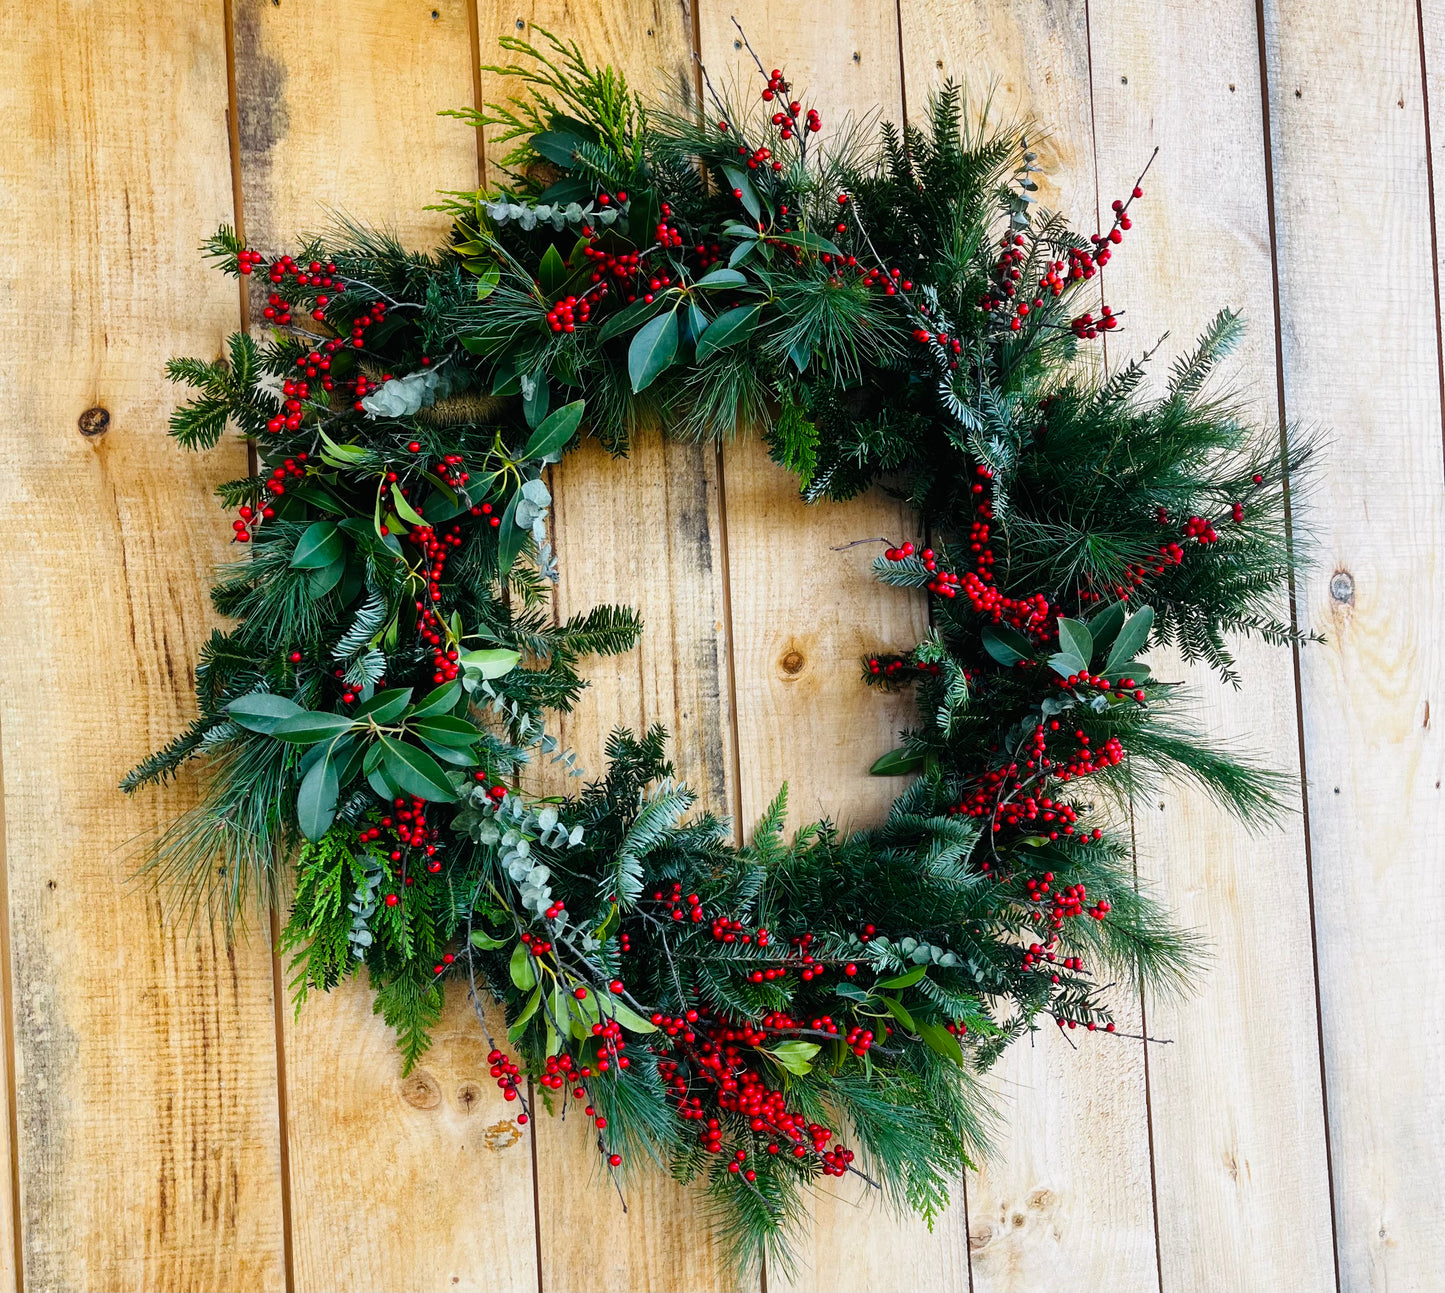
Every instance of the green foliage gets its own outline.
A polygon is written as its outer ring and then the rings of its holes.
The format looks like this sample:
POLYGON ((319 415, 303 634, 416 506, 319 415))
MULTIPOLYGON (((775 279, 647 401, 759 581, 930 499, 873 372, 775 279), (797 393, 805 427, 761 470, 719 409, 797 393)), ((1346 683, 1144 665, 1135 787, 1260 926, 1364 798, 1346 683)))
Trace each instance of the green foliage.
MULTIPOLYGON (((203 798, 151 847, 146 863, 184 902, 234 920, 280 894, 283 868, 294 865, 294 903, 283 935, 298 1003, 364 967, 409 1069, 426 1050, 447 990, 488 991, 506 1007, 510 1044, 546 1099, 591 1104, 600 1160, 621 1179, 646 1162, 704 1182, 719 1231, 742 1264, 786 1260, 806 1187, 829 1175, 861 1173, 894 1205, 936 1218, 961 1174, 985 1153, 996 1113, 982 1076, 1009 1044, 1040 1026, 1074 1025, 1107 1045, 1112 984, 1185 992, 1199 977, 1199 948, 1137 883, 1123 813, 1162 776, 1182 777, 1253 825, 1272 821, 1290 795, 1285 778, 1211 745, 1141 655, 1169 643, 1232 680, 1231 634, 1297 642, 1282 596, 1301 549, 1287 523, 1310 442, 1255 427, 1211 379, 1240 326, 1223 312, 1163 379, 1141 357, 1102 379, 1078 355, 1104 329, 1096 270, 1114 252, 1037 208, 1036 159, 1022 130, 968 115, 957 86, 944 86, 917 125, 854 123, 820 148, 801 111, 784 136, 759 102, 656 109, 570 44, 539 30, 541 46, 507 37, 515 97, 461 116, 507 147, 501 189, 448 196, 449 245, 423 253, 341 216, 295 256, 327 265, 325 286, 281 264, 274 292, 318 326, 230 339, 225 361, 174 360, 169 375, 195 389, 171 424, 185 448, 210 448, 230 423, 257 442, 259 474, 217 488, 248 546, 213 587, 215 609, 233 622, 202 648, 196 721, 121 783, 130 791, 201 759, 203 798), (860 831, 815 822, 788 838, 782 791, 743 845, 674 778, 662 729, 612 733, 594 780, 546 728, 579 700, 586 657, 630 651, 643 629, 634 610, 605 605, 556 621, 545 471, 583 434, 622 454, 635 432, 660 423, 692 440, 759 428, 806 500, 846 500, 880 485, 911 508, 927 541, 889 548, 874 564, 883 584, 931 594, 930 635, 865 659, 866 681, 915 694, 916 724, 873 768, 901 782, 887 821, 860 831), (528 762, 579 777, 545 799, 512 788, 528 762), (766 1119, 743 1112, 733 1086, 768 1099, 766 1119)), ((206 248, 225 271, 252 264, 226 228, 206 248)))

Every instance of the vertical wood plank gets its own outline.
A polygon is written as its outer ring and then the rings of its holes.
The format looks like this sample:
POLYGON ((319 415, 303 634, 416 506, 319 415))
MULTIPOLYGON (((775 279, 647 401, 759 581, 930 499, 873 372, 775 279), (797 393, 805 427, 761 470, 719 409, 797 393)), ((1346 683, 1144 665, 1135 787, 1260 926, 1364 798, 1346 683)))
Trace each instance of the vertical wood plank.
MULTIPOLYGON (((1214 953, 1195 999, 1149 1003, 1149 1032, 1173 1043, 1149 1046, 1150 1088, 1162 1279, 1165 1288, 1326 1289, 1335 1279, 1309 908, 1279 897, 1307 893, 1308 871, 1298 791, 1283 827, 1252 834, 1194 790, 1170 787, 1134 805, 1139 872, 1182 923, 1202 931, 1214 953)), ((1133 355, 1173 328, 1154 361, 1152 382, 1162 386, 1170 363, 1226 304, 1245 313, 1250 332, 1217 389, 1239 389, 1253 417, 1268 425, 1278 421, 1273 285, 1258 35, 1254 0, 1203 6, 1115 0, 1091 8, 1091 46, 1102 197, 1125 190, 1154 145, 1161 149, 1135 210, 1135 229, 1106 272, 1106 296, 1128 315, 1110 349, 1133 355)), ((1290 652, 1243 641, 1237 647, 1242 689, 1227 687, 1206 666, 1185 667, 1174 652, 1156 654, 1155 675, 1185 681, 1204 731, 1287 773, 1300 767, 1294 669, 1290 652)))
MULTIPOLYGON (((859 681, 859 659, 872 650, 912 647, 927 630, 924 599, 876 584, 870 566, 882 545, 832 550, 854 540, 886 535, 896 544, 913 535, 913 518, 900 504, 876 491, 846 504, 803 505, 792 476, 770 461, 761 439, 752 436, 726 444, 723 453, 739 737, 741 825, 746 833, 786 781, 792 827, 828 815, 848 827, 881 820, 899 787, 867 773, 875 757, 896 745, 898 732, 911 720, 911 700, 868 690, 859 681)), ((793 85, 824 117, 825 131, 871 112, 897 122, 903 115, 896 15, 890 7, 850 0, 821 9, 757 0, 740 3, 708 0, 700 5, 700 53, 716 85, 738 85, 744 94, 756 94, 756 70, 731 21, 735 14, 760 58, 784 69, 793 85)))
POLYGON ((175 352, 214 355, 235 320, 235 290, 197 266, 196 244, 233 211, 226 124, 227 78, 222 4, 158 1, 142 11, 66 3, 0 17, 8 73, 0 80, 0 276, 0 367, 8 392, 0 422, 5 470, 0 488, 0 698, 19 1167, 26 1288, 279 1288, 284 1280, 277 1102, 271 982, 264 942, 227 945, 221 932, 168 922, 148 888, 126 885, 141 844, 193 801, 189 784, 123 801, 114 784, 126 768, 181 727, 192 711, 192 665, 211 618, 205 597, 225 526, 207 496, 213 483, 243 471, 238 445, 207 458, 182 456, 167 439, 164 360, 175 352))
POLYGON ((1304 518, 1320 554, 1297 588, 1299 620, 1330 640, 1300 653, 1317 957, 1341 1286, 1354 1290, 1430 1287, 1445 1267, 1445 1235, 1437 1223, 1440 1186, 1445 1177, 1442 991, 1445 956, 1437 940, 1400 934, 1435 928, 1445 914, 1439 822, 1445 749, 1430 710, 1445 678, 1439 627, 1444 613, 1440 378, 1417 6, 1401 0, 1366 5, 1265 0, 1285 408, 1292 420, 1332 429, 1324 473, 1304 518))
MULTIPOLYGON (((668 442, 660 429, 637 435, 626 459, 612 459, 594 442, 584 443, 553 469, 554 535, 561 577, 556 610, 562 618, 604 602, 633 605, 646 622, 642 642, 631 654, 585 664, 590 684, 575 712, 559 721, 558 733, 593 777, 602 771, 602 748, 609 731, 620 725, 639 731, 657 721, 669 729, 675 772, 699 793, 700 804, 729 815, 735 812, 718 469, 714 447, 668 442)), ((622 1179, 627 1211, 606 1179, 586 1126, 549 1117, 539 1103, 536 1125, 539 1237, 543 1289, 712 1289, 728 1287, 728 1274, 701 1218, 704 1200, 647 1163, 622 1179)), ((496 37, 507 33, 542 42, 533 24, 580 44, 590 60, 617 66, 640 92, 654 99, 692 92, 692 21, 684 4, 655 0, 538 0, 513 6, 491 2, 479 5, 478 26, 481 64, 499 62, 496 37)), ((516 92, 490 73, 482 73, 482 95, 516 92)))
MULTIPOLYGON (((788 786, 792 826, 827 815, 855 827, 882 819, 898 786, 868 775, 868 767, 910 720, 911 700, 870 691, 859 682, 859 658, 869 651, 912 647, 927 630, 923 598, 877 585, 869 567, 882 545, 833 550, 856 539, 887 535, 894 544, 917 535, 907 509, 875 492, 847 504, 803 505, 792 477, 770 461, 759 439, 726 444, 723 455, 740 754, 741 827, 746 832, 785 782, 788 786)), ((737 84, 744 96, 760 92, 755 68, 731 20, 735 13, 764 64, 783 68, 803 102, 820 110, 827 130, 873 111, 897 123, 903 110, 897 17, 893 7, 850 0, 821 10, 754 0, 743 4, 709 0, 700 7, 700 51, 715 85, 737 84)), ((768 1289, 962 1288, 969 1281, 961 1180, 954 1206, 930 1234, 920 1219, 893 1217, 852 1177, 820 1186, 812 1199, 812 1231, 799 1239, 797 1270, 768 1269, 768 1289)))
MULTIPOLYGON (((1143 1290, 1158 1287, 1143 1048, 1135 1039, 1063 1033, 1047 1025, 1033 1041, 1012 1046, 992 1074, 1004 1111, 997 1153, 969 1183, 968 1200, 974 1289, 1003 1291, 1065 1286, 1072 1290, 1143 1290)), ((920 120, 929 91, 949 77, 966 83, 975 107, 987 96, 994 119, 1037 121, 1039 157, 1047 172, 1039 200, 1087 233, 1098 227, 1087 8, 1083 0, 1032 6, 989 0, 960 4, 937 1, 904 7, 904 61, 910 116, 920 120)), ((1114 1000, 1123 1032, 1140 1033, 1139 1003, 1118 994, 1114 1000)))
MULTIPOLYGON (((283 1002, 294 1264, 296 1289, 532 1289, 537 1285, 531 1141, 487 1073, 485 1040, 460 987, 452 988, 433 1048, 405 1080, 392 1033, 372 1011, 372 993, 363 975, 329 994, 314 995, 297 1017, 283 1002)), ((399 5, 380 0, 348 5, 342 27, 333 13, 307 5, 236 0, 234 30, 244 218, 251 245, 275 253, 291 248, 298 233, 324 227, 329 209, 394 229, 408 246, 428 247, 443 241, 448 226, 442 214, 423 210, 439 190, 473 188, 479 176, 475 135, 459 122, 435 116, 439 109, 470 105, 474 94, 472 44, 466 0, 399 5)))

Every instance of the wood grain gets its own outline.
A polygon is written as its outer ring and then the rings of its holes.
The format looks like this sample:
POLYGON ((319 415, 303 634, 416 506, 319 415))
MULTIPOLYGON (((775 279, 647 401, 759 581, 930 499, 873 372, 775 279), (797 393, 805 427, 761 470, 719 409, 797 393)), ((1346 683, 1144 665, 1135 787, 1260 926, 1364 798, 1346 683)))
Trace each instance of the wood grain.
MULTIPOLYGON (((638 435, 626 459, 611 459, 594 441, 583 445, 553 469, 554 533, 561 578, 555 608, 562 618, 604 602, 633 605, 646 623, 641 645, 628 655, 585 663, 590 685, 577 709, 558 723, 561 742, 575 750, 590 777, 600 774, 606 735, 618 725, 639 731, 656 722, 668 728, 676 771, 699 794, 700 804, 729 815, 735 811, 718 468, 713 447, 669 442, 661 429, 638 435)), ((544 1290, 728 1288, 720 1252, 697 1217, 704 1201, 648 1164, 636 1164, 623 1181, 627 1212, 601 1169, 595 1144, 573 1110, 569 1123, 539 1113, 537 1125, 539 1234, 544 1290)), ((516 7, 479 6, 480 62, 496 62, 495 37, 506 32, 538 41, 537 25, 579 43, 589 58, 617 66, 637 89, 654 99, 692 92, 692 24, 683 5, 639 0, 582 3, 545 0, 516 7)), ((498 77, 482 74, 484 97, 504 90, 498 77)))
MULTIPOLYGON (((1049 1024, 1033 1041, 1011 1046, 992 1074, 1005 1119, 995 1154, 969 1183, 968 1201, 973 1287, 978 1290, 1029 1290, 1042 1287, 1108 1290, 1155 1289, 1157 1278, 1143 1047, 1137 1040, 1078 1034, 1078 1047, 1049 1024)), ((972 3, 927 3, 904 7, 903 52, 910 115, 920 117, 929 91, 950 78, 965 82, 975 111, 986 98, 996 121, 1036 120, 1039 160, 1048 173, 1038 195, 1043 206, 1064 212, 1076 229, 1094 231, 1097 211, 1087 12, 1082 0, 1044 5, 1017 5, 1004 0, 976 0, 972 3)), ((1115 995, 1121 1032, 1140 1033, 1140 1003, 1115 995)), ((1097 351, 1082 362, 1099 363, 1097 351)))
MULTIPOLYGON (((908 698, 875 693, 859 683, 859 657, 879 649, 910 649, 927 629, 923 599, 877 585, 869 569, 882 544, 835 551, 855 539, 886 535, 895 544, 915 535, 910 514, 876 492, 844 505, 803 505, 792 477, 770 461, 756 438, 726 444, 723 455, 740 752, 741 825, 746 832, 786 782, 792 826, 828 815, 852 827, 876 822, 885 814, 899 783, 869 777, 868 766, 894 745, 911 712, 908 698)), ((891 7, 849 2, 819 10, 762 2, 723 4, 709 0, 699 8, 701 54, 713 81, 755 96, 762 83, 731 19, 734 14, 767 67, 782 67, 805 105, 818 107, 828 132, 841 127, 845 116, 875 112, 897 123, 902 107, 896 15, 891 7)), ((797 1270, 768 1269, 768 1289, 958 1288, 968 1282, 965 1228, 961 1200, 930 1235, 921 1220, 894 1218, 850 1178, 818 1190, 811 1204, 812 1229, 799 1241, 797 1270)))
MULTIPOLYGON (((1151 1109, 1163 1287, 1249 1287, 1314 1290, 1332 1286, 1334 1269, 1310 923, 1308 903, 1278 899, 1307 892, 1308 871, 1298 789, 1282 826, 1252 834, 1193 789, 1168 787, 1134 805, 1138 868, 1181 923, 1201 930, 1213 953, 1196 998, 1149 1003, 1149 1032, 1172 1042, 1149 1047, 1151 1109)), ((1246 342, 1219 379, 1217 390, 1237 389, 1252 415, 1266 425, 1278 424, 1273 287, 1258 42, 1252 0, 1203 7, 1154 5, 1128 0, 1091 11, 1091 45, 1102 198, 1123 195, 1154 145, 1161 150, 1135 206, 1135 228, 1105 274, 1113 308, 1127 310, 1126 329, 1110 341, 1116 363, 1170 332, 1153 364, 1152 385, 1161 387, 1173 362, 1223 305, 1243 311, 1249 326, 1246 342)), ((1202 666, 1185 667, 1174 653, 1156 653, 1155 674, 1187 682, 1195 718, 1216 742, 1231 744, 1268 766, 1292 772, 1300 766, 1292 653, 1242 641, 1235 648, 1244 685, 1235 691, 1202 666)), ((1277 613, 1288 618, 1287 597, 1280 595, 1277 613)))
MULTIPOLYGON (((330 994, 314 995, 297 1017, 283 1004, 295 1286, 299 1289, 533 1289, 537 1281, 531 1141, 488 1075, 485 1041, 460 988, 453 989, 433 1049, 405 1080, 392 1033, 371 1010, 372 992, 363 977, 330 994)), ((297 232, 325 226, 329 209, 394 229, 408 246, 432 247, 446 236, 446 218, 424 209, 438 190, 476 187, 478 166, 474 131, 436 112, 473 102, 472 38, 464 0, 400 6, 381 0, 348 6, 343 30, 328 12, 310 6, 236 0, 234 34, 244 216, 251 245, 273 252, 291 249, 297 232)))
POLYGON ((1291 420, 1331 429, 1323 475, 1303 516, 1320 554, 1297 588, 1300 621, 1330 640, 1300 653, 1313 887, 1340 1282, 1350 1290, 1430 1287, 1445 1267, 1445 1235, 1436 1223, 1440 1182, 1444 1179, 1445 1035, 1440 1026, 1445 955, 1438 941, 1415 936, 1445 917, 1440 822, 1445 746, 1429 712, 1445 680, 1440 628, 1444 609, 1440 380, 1421 64, 1416 5, 1390 0, 1369 6, 1270 0, 1264 5, 1277 224, 1285 406, 1291 420), (1347 234, 1357 229, 1367 254, 1347 234))
POLYGON ((214 356, 235 319, 235 289, 198 266, 197 243, 233 212, 226 128, 227 73, 221 3, 156 2, 143 12, 60 2, 38 13, 9 9, 0 23, 7 73, 0 81, 0 275, 0 367, 8 390, 0 425, 6 469, 0 485, 0 688, 18 1152, 25 1288, 278 1288, 284 1282, 279 1137, 269 961, 263 941, 227 945, 219 932, 164 920, 156 896, 142 885, 127 886, 137 849, 194 800, 191 784, 125 801, 114 786, 127 767, 176 732, 192 714, 192 665, 211 619, 205 599, 226 526, 208 496, 214 482, 242 474, 244 454, 235 443, 207 458, 183 456, 165 435, 172 396, 161 370, 173 353, 214 356))

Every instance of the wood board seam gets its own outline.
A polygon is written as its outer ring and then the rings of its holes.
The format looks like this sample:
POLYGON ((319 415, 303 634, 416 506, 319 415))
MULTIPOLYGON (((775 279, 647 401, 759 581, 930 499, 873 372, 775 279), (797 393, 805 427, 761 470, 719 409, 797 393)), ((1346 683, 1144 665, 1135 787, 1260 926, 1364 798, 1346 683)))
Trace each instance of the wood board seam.
POLYGON ((19 1293, 24 1291, 23 1228, 20 1190, 17 1083, 10 926, 7 837, 5 829, 3 747, 0 747, 0 999, 5 1063, 7 1113, 9 1132, 9 1167, 14 1255, 15 1289, 19 1293))
MULTIPOLYGON (((1153 1095, 1150 1076, 1146 993, 1141 982, 1138 992, 1140 1019, 1140 1039, 1144 1089, 1145 1135, 1149 1167, 1150 1213, 1155 1262, 1156 1290, 1163 1293, 1162 1244, 1158 1199, 1158 1179, 1152 1105, 1153 1095)), ((1084 29, 1094 195, 1094 212, 1096 229, 1102 226, 1102 192, 1099 169, 1099 155, 1091 14, 1091 0, 1084 0, 1084 29)), ((1138 851, 1134 802, 1131 796, 1128 808, 1131 858, 1134 876, 1134 888, 1138 891, 1138 851)), ((1104 376, 1109 374, 1109 339, 1107 333, 1101 333, 1101 359, 1104 376)), ((1107 270, 1099 269, 1099 289, 1102 298, 1107 270)))
MULTIPOLYGON (((1341 1291, 1341 1267, 1321 995, 1308 774, 1308 758, 1305 738, 1302 673, 1299 642, 1291 643, 1291 659, 1294 684, 1304 860, 1311 949, 1312 982, 1314 991, 1323 1141, 1336 1293, 1341 1291)), ((1282 445, 1288 435, 1283 340, 1283 321, 1273 154, 1273 136, 1265 0, 1255 0, 1260 83, 1265 193, 1271 269, 1271 285, 1274 316, 1277 414, 1282 445)), ((1288 607, 1291 629, 1299 630, 1296 581, 1292 561, 1288 581, 1288 607)), ((1289 504, 1288 460, 1285 464, 1285 518, 1287 546, 1293 548, 1292 515, 1289 504)))
POLYGON ((1432 276, 1436 330, 1436 350, 1441 418, 1442 447, 1445 447, 1445 338, 1442 334, 1438 226, 1437 219, 1427 60, 1423 8, 1423 0, 1416 0, 1417 38, 1419 48, 1426 176, 1426 190, 1428 202, 1432 276))
MULTIPOLYGON (((279 1176, 284 1287, 288 1293, 295 1291, 287 1076, 284 1035, 284 978, 280 949, 280 913, 274 902, 266 913, 271 956, 273 1039, 277 1104, 279 1176)), ((244 198, 234 26, 234 0, 222 0, 223 41, 227 88, 226 119, 235 232, 238 239, 245 239, 244 198)), ((247 279, 238 277, 238 315, 241 331, 250 332, 250 305, 247 279)), ((254 440, 246 440, 247 468, 253 477, 259 470, 258 452, 254 440)))

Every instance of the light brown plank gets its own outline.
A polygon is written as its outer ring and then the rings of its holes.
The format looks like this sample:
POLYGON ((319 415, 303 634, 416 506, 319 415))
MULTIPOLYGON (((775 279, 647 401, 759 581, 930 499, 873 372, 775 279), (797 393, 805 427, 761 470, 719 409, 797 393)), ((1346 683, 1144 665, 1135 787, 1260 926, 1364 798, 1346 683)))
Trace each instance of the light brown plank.
MULTIPOLYGON (((877 585, 869 567, 882 545, 832 550, 855 539, 886 535, 895 543, 917 536, 912 517, 898 504, 875 493, 845 505, 803 505, 792 477, 770 461, 759 439, 729 443, 724 451, 732 620, 735 634, 742 826, 745 834, 786 781, 792 826, 828 815, 855 827, 881 820, 899 784, 867 776, 876 756, 893 747, 912 710, 908 698, 872 692, 859 681, 859 658, 871 650, 911 648, 927 629, 923 599, 877 585)), ((896 123, 903 115, 896 16, 891 6, 847 2, 821 9, 766 3, 726 4, 710 0, 700 7, 701 52, 715 85, 738 84, 747 96, 761 91, 755 68, 730 19, 735 13, 765 66, 784 68, 799 98, 824 116, 825 132, 874 110, 896 123)), ((799 1242, 797 1270, 768 1269, 768 1289, 959 1288, 969 1279, 961 1197, 931 1235, 917 1218, 895 1218, 850 1179, 821 1186, 812 1202, 812 1229, 799 1242)))
MULTIPOLYGON (((701 803, 727 815, 734 812, 731 727, 727 708, 727 648, 718 475, 714 448, 667 442, 659 431, 640 435, 626 459, 613 460, 594 442, 586 443, 553 469, 554 533, 561 576, 555 607, 562 618, 604 602, 633 605, 646 621, 642 644, 629 654, 585 665, 591 684, 577 710, 558 724, 558 735, 593 777, 603 771, 602 748, 609 731, 620 724, 638 731, 657 721, 670 730, 675 771, 699 793, 701 803)), ((728 1276, 702 1218, 703 1199, 644 1163, 624 1183, 627 1213, 604 1175, 586 1126, 548 1117, 539 1104, 536 1128, 542 1287, 550 1290, 728 1288, 728 1276)), ((549 1, 514 8, 485 3, 479 7, 480 62, 511 61, 494 44, 505 32, 537 39, 532 23, 579 42, 590 59, 617 66, 643 94, 656 98, 692 89, 692 23, 682 6, 635 0, 584 3, 549 1)), ((498 77, 482 74, 484 97, 503 89, 498 77)))
POLYGON ((1431 1287, 1445 1268, 1445 1237, 1438 1224, 1439 1187, 1445 1173, 1441 949, 1437 940, 1417 936, 1445 918, 1439 821, 1445 748, 1430 709, 1445 680, 1439 628, 1444 614, 1440 381, 1417 7, 1402 0, 1367 5, 1269 0, 1265 5, 1286 410, 1291 419, 1332 430, 1323 476, 1304 521, 1318 542, 1319 558, 1298 586, 1300 622, 1328 634, 1329 643, 1300 653, 1315 918, 1341 1286, 1353 1290, 1431 1287))
MULTIPOLYGON (((1149 1046, 1151 1107, 1163 1285, 1168 1288, 1326 1289, 1335 1282, 1309 910, 1306 903, 1279 903, 1280 894, 1306 892, 1308 877, 1299 793, 1292 795, 1294 814, 1281 828, 1251 833, 1196 792, 1171 788, 1134 805, 1139 869, 1182 923, 1199 929, 1212 946, 1212 960, 1193 1000, 1149 1003, 1149 1032, 1173 1043, 1149 1046)), ((1240 389, 1260 422, 1278 423, 1272 271, 1257 26, 1253 0, 1208 6, 1160 5, 1125 0, 1090 11, 1101 197, 1122 196, 1154 144, 1161 149, 1135 210, 1135 229, 1107 270, 1107 296, 1128 318, 1110 349, 1131 355, 1171 331, 1153 364, 1156 385, 1222 305, 1242 310, 1251 330, 1219 387, 1240 389)), ((1300 765, 1292 653, 1242 641, 1236 650, 1244 686, 1237 692, 1203 668, 1160 653, 1155 673, 1188 683, 1197 719, 1213 739, 1232 742, 1269 766, 1294 774, 1300 765)))
POLYGON ((158 1, 143 11, 62 3, 38 12, 9 10, 0 22, 7 71, 1 82, 0 358, 8 390, 1 429, 6 467, 0 498, 0 699, 25 1287, 46 1288, 278 1288, 283 1282, 282 1210, 271 982, 264 940, 227 946, 221 934, 164 921, 154 894, 128 885, 136 840, 150 838, 191 801, 191 786, 123 801, 114 784, 129 765, 174 733, 192 713, 192 664, 211 619, 205 596, 226 525, 208 496, 213 483, 244 470, 238 445, 206 458, 181 455, 164 433, 173 397, 161 369, 172 353, 214 355, 235 318, 235 290, 197 265, 198 240, 232 214, 222 5, 158 1), (95 406, 109 410, 108 430, 87 439, 77 420, 95 406))
MULTIPOLYGON (((1078 1033, 1066 1038, 1048 1025, 1034 1041, 1012 1046, 993 1073, 1005 1119, 996 1154, 969 1183, 968 1202, 974 1288, 981 1291, 1066 1287, 1072 1290, 1137 1290, 1157 1287, 1143 1048, 1139 1041, 1078 1033)), ((1088 19, 1084 0, 1044 5, 1017 5, 1005 0, 976 0, 967 4, 931 3, 904 6, 904 60, 910 116, 921 118, 929 89, 950 78, 966 83, 975 106, 991 94, 991 114, 1003 121, 1034 119, 1038 127, 1038 152, 1048 174, 1039 195, 1042 204, 1067 215, 1074 227, 1088 233, 1098 226, 1089 70, 1088 19)), ((1139 1033, 1139 1003, 1116 996, 1121 1032, 1139 1033)))
MULTIPOLYGON (((461 989, 453 990, 433 1049, 405 1080, 392 1034, 371 1010, 372 992, 363 977, 330 994, 312 997, 297 1019, 283 1002, 295 1284, 298 1289, 532 1289, 537 1281, 530 1138, 487 1074, 486 1045, 461 989)), ((459 122, 435 116, 439 109, 470 105, 473 97, 472 43, 465 0, 401 6, 380 0, 348 6, 344 25, 313 6, 237 0, 235 26, 243 209, 250 243, 268 252, 290 250, 297 232, 324 227, 328 208, 395 229, 408 245, 430 247, 445 238, 446 219, 423 209, 440 189, 474 188, 478 178, 475 134, 459 122)))

